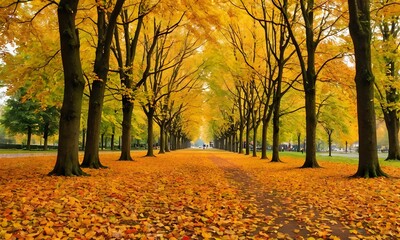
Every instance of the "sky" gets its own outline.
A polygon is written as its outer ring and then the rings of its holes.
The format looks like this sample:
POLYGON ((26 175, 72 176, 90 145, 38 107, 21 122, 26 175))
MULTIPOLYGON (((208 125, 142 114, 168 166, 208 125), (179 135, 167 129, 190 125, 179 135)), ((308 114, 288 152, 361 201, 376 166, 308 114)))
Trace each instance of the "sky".
POLYGON ((0 87, 0 105, 4 105, 5 101, 7 100, 6 93, 6 87, 0 87))

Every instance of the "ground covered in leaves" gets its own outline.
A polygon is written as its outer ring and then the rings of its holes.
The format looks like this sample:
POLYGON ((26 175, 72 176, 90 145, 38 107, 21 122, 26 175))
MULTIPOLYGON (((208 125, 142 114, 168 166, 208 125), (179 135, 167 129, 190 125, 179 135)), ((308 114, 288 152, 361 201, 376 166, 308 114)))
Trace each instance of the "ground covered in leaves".
MULTIPOLYGON (((55 163, 55 156, 0 158, 0 239, 209 239, 395 239, 400 237, 400 182, 399 178, 357 179, 349 178, 356 170, 357 165, 323 162, 321 169, 299 169, 304 160, 292 158, 283 158, 284 163, 274 163, 238 154, 214 151, 184 150, 148 158, 142 157, 143 152, 134 153, 135 162, 118 162, 118 153, 101 154, 102 163, 111 168, 99 170, 84 169, 91 177, 47 177, 55 163)), ((400 169, 393 167, 383 167, 384 171, 393 176, 400 176, 400 169)))

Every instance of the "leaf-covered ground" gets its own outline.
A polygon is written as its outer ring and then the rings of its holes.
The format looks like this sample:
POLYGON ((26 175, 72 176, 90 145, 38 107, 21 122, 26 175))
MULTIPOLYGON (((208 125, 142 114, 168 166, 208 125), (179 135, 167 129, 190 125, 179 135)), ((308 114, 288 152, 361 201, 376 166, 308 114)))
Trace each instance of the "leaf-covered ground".
MULTIPOLYGON (((400 183, 398 178, 360 179, 349 178, 356 170, 356 165, 323 162, 321 169, 299 169, 303 160, 283 157, 284 163, 274 163, 238 154, 213 151, 187 151, 170 153, 152 158, 142 158, 143 152, 134 153, 135 162, 117 162, 118 154, 102 154, 102 161, 109 169, 97 170, 85 169, 92 176, 86 177, 51 177, 46 175, 54 165, 56 156, 0 158, 0 239, 210 239, 395 239, 400 237, 400 183)), ((385 171, 393 176, 400 176, 400 168, 384 167, 385 171)))

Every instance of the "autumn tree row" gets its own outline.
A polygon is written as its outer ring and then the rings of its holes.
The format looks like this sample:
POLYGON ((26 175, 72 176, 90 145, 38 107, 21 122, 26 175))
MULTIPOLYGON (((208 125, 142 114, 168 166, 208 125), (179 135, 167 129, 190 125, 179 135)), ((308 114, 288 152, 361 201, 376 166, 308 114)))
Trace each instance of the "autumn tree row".
MULTIPOLYGON (((4 58, 5 65, 3 73, 12 72, 4 81, 10 85, 9 92, 15 91, 30 81, 32 86, 37 86, 36 92, 41 92, 40 82, 45 79, 40 75, 52 75, 64 78, 64 89, 60 120, 57 162, 51 174, 58 175, 85 175, 80 167, 103 168, 98 155, 103 107, 105 99, 120 101, 122 112, 122 139, 120 160, 132 160, 130 155, 132 118, 134 103, 138 104, 147 117, 147 141, 148 149, 147 156, 153 156, 153 121, 160 125, 160 153, 180 148, 193 137, 189 122, 194 112, 189 113, 189 107, 196 98, 191 101, 184 101, 188 96, 201 90, 200 80, 204 69, 204 62, 194 58, 203 42, 193 36, 185 25, 188 21, 184 11, 168 2, 128 1, 120 0, 99 2, 79 1, 46 1, 39 3, 10 1, 1 6, 2 16, 4 23, 4 32, 10 36, 2 43, 15 45, 15 53, 7 53, 4 58), (85 92, 88 96, 88 107, 84 161, 79 165, 78 156, 81 115, 85 92), (13 30, 28 26, 29 32, 27 39, 32 37, 42 50, 37 57, 38 49, 25 46, 13 30), (20 62, 28 63, 29 67, 13 69, 20 62), (58 16, 58 26, 54 25, 55 19, 49 19, 53 16, 58 16), (16 84, 10 77, 20 78, 20 83, 16 84), (54 40, 58 34, 60 41, 59 47, 54 40), (29 78, 30 74, 40 72, 39 76, 29 78), (63 68, 57 67, 61 60, 63 68), (53 33, 51 39, 46 38, 53 33), (45 30, 41 25, 48 26, 45 30), (190 65, 185 63, 191 61, 190 65)), ((51 101, 41 99, 43 104, 55 104, 51 101)), ((49 86, 50 80, 43 85, 49 86)))
POLYGON ((392 1, 373 1, 371 5, 373 10, 371 15, 368 2, 349 1, 349 5, 339 1, 239 1, 231 3, 240 11, 231 12, 226 28, 223 34, 232 48, 233 54, 232 58, 236 60, 229 68, 233 82, 224 85, 231 96, 231 105, 220 110, 224 120, 223 126, 215 123, 213 133, 219 146, 228 150, 242 152, 243 141, 246 143, 246 154, 249 154, 249 143, 253 141, 253 156, 256 156, 257 129, 262 123, 261 158, 266 158, 267 133, 268 125, 272 118, 273 148, 272 161, 279 161, 280 129, 283 124, 281 119, 285 114, 296 112, 304 106, 305 111, 306 137, 305 147, 306 157, 303 167, 319 167, 316 158, 316 136, 318 124, 328 135, 328 144, 332 142, 331 136, 335 129, 347 133, 349 127, 356 127, 347 116, 351 114, 350 108, 351 98, 342 97, 354 91, 349 76, 353 75, 350 62, 355 61, 356 69, 355 84, 358 117, 360 164, 357 176, 370 177, 386 175, 380 170, 377 155, 376 132, 376 120, 374 107, 374 85, 388 130, 389 142, 389 152, 388 159, 398 159, 398 111, 398 99, 394 97, 397 90, 395 86, 398 75, 396 68, 398 45, 399 18, 394 14, 399 5, 392 1), (290 91, 303 91, 304 105, 281 109, 283 97, 288 102, 290 91), (353 40, 355 53, 353 57, 347 34, 349 29, 353 40), (374 70, 380 78, 374 79, 371 68, 372 61, 380 62, 374 70), (382 51, 371 57, 371 43, 372 35, 374 47, 382 51), (348 23, 349 15, 352 22, 348 23), (372 22, 369 15, 373 16, 372 22))

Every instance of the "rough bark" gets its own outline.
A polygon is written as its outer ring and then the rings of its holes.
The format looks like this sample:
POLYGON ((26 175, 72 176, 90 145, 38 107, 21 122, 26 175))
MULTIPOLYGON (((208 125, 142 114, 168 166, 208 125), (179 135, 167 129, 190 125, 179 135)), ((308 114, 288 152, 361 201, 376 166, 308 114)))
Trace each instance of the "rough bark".
POLYGON ((57 158, 54 168, 48 175, 77 176, 86 175, 81 169, 79 165, 79 159, 78 155, 79 147, 80 118, 81 114, 82 99, 85 82, 83 77, 79 50, 80 46, 78 32, 75 26, 75 17, 77 12, 77 8, 79 0, 61 0, 58 6, 58 14, 60 38, 62 63, 64 71, 64 94, 59 127, 59 136, 57 158))
POLYGON ((358 170, 354 176, 357 177, 369 178, 381 176, 387 176, 380 168, 377 152, 376 125, 374 102, 374 76, 372 72, 371 62, 371 38, 370 15, 370 4, 369 0, 348 0, 350 20, 349 25, 350 34, 354 45, 356 65, 356 74, 355 78, 357 98, 358 127, 359 145, 359 159, 358 170))

